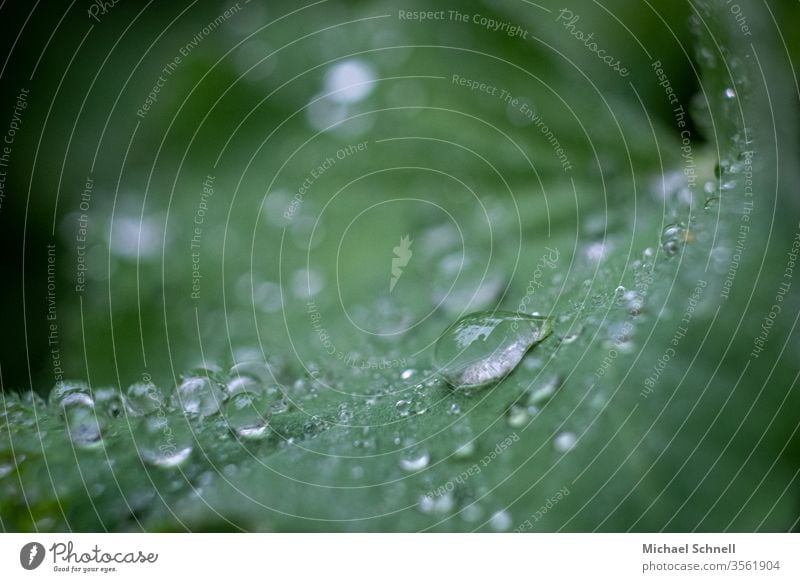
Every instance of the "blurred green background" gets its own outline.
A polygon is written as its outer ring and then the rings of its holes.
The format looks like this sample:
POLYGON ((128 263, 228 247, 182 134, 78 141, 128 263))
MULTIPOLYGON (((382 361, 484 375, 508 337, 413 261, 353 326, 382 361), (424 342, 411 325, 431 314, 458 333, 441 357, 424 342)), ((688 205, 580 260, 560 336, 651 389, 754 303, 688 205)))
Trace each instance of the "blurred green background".
POLYGON ((796 3, 740 3, 740 20, 726 3, 552 2, 252 2, 233 3, 121 3, 90 16, 91 5, 38 10, 21 1, 2 6, 2 120, 11 119, 20 89, 30 90, 12 150, 0 219, 4 261, 2 371, 5 408, 0 439, 0 513, 4 530, 578 530, 796 530, 798 497, 797 292, 789 287, 759 357, 750 354, 786 274, 788 253, 798 229, 797 144, 796 3), (272 418, 269 438, 247 443, 231 436, 223 414, 185 420, 179 406, 168 415, 191 430, 191 457, 169 470, 142 462, 134 413, 111 418, 102 408, 103 446, 84 449, 66 437, 59 409, 45 401, 59 376, 121 391, 147 377, 168 396, 188 371, 203 365, 226 381, 231 365, 262 361, 286 393, 291 409, 272 418), (486 391, 466 396, 441 383, 431 362, 432 345, 459 315, 486 309, 518 310, 523 299, 528 310, 554 317, 556 332, 528 355, 515 373, 486 391), (408 235, 413 254, 390 290, 393 250, 408 235), (672 344, 699 280, 706 283, 685 335, 672 344), (540 411, 521 404, 548 382, 560 388, 540 411), (592 46, 625 63, 626 77, 604 63, 592 46), (399 12, 438 11, 443 19, 419 22, 399 12), (48 245, 54 245, 54 279, 48 296, 48 245), (514 37, 487 26, 488 21, 519 27, 514 37), (682 225, 676 240, 661 236, 670 224, 682 225), (476 463, 482 470, 463 481, 456 478, 476 463), (676 126, 675 106, 685 108, 684 127, 676 126), (558 261, 541 267, 553 248, 558 261), (409 473, 408 461, 426 459, 409 473), (450 482, 453 490, 429 496, 450 482), (509 437, 514 444, 492 454, 509 437))

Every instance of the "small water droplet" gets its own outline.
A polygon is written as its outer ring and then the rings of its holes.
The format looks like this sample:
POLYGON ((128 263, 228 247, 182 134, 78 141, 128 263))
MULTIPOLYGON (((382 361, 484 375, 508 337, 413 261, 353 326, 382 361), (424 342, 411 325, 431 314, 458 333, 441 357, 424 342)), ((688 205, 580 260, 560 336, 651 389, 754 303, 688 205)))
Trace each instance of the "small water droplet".
POLYGON ((412 457, 401 459, 400 465, 403 470, 410 472, 414 472, 422 470, 428 466, 430 459, 430 454, 426 452, 422 452, 412 457))
POLYGON ((183 381, 176 389, 174 396, 177 405, 186 413, 194 416, 205 417, 213 415, 219 412, 224 396, 217 384, 205 377, 191 377, 183 381))
POLYGON ((102 432, 105 428, 102 415, 98 415, 93 405, 89 405, 78 402, 64 406, 64 416, 69 437, 73 444, 80 448, 91 448, 102 444, 102 432))
POLYGON ((465 459, 471 457, 474 453, 476 449, 474 441, 468 441, 456 447, 452 455, 454 459, 465 459))
POLYGON ((412 403, 407 400, 401 399, 396 402, 395 407, 398 413, 401 417, 405 417, 410 414, 411 410, 412 403))
POLYGON ((434 362, 440 373, 451 386, 457 389, 466 389, 482 387, 493 383, 503 378, 515 368, 529 349, 550 335, 553 327, 551 319, 512 312, 486 311, 468 315, 458 320, 445 331, 436 343, 434 362))
POLYGON ((303 425, 303 430, 306 435, 310 437, 314 436, 327 428, 327 423, 321 419, 321 417, 314 415, 303 425))
POLYGON ((414 369, 405 369, 401 374, 401 379, 406 380, 410 379, 411 378, 416 374, 416 370, 414 369))
POLYGON ((270 405, 265 395, 256 393, 240 392, 231 397, 224 407, 224 416, 227 423, 232 432, 243 439, 253 440, 262 438, 267 434, 269 411, 270 405))
POLYGON ((49 394, 48 401, 53 408, 59 410, 72 405, 82 403, 88 406, 93 406, 93 401, 90 388, 87 383, 80 381, 64 381, 56 384, 49 394))
POLYGON ((540 407, 550 400, 560 387, 562 381, 560 376, 554 375, 545 380, 533 390, 530 393, 528 400, 528 405, 540 407))
POLYGON ((455 502, 453 496, 449 491, 437 496, 424 495, 419 498, 418 507, 421 512, 427 514, 436 514, 440 515, 448 513, 452 510, 455 505, 455 502))
POLYGON ((123 395, 115 388, 100 388, 94 392, 95 405, 105 413, 109 418, 119 418, 125 414, 125 405, 123 395))
POLYGON ((668 224, 664 229, 662 233, 661 240, 662 248, 666 256, 670 257, 676 255, 680 250, 683 244, 687 240, 685 228, 681 225, 677 224, 668 224))
POLYGON ((501 510, 494 513, 490 519, 490 526, 496 531, 504 531, 508 530, 511 526, 513 522, 511 515, 505 510, 501 510))
POLYGON ((139 382, 131 385, 127 391, 125 402, 128 412, 136 416, 145 416, 164 408, 164 398, 160 390, 152 382, 139 382))
POLYGON ((461 407, 458 403, 454 402, 449 405, 450 406, 448 410, 449 414, 456 415, 460 414, 461 412, 461 407))
POLYGON ((472 502, 464 508, 461 512, 461 516, 463 520, 469 523, 474 523, 480 520, 483 515, 483 510, 477 502, 472 502))
POLYGON ((193 449, 190 429, 183 418, 160 415, 153 415, 143 419, 134 434, 136 446, 143 461, 149 464, 160 467, 172 467, 183 463, 190 455, 193 449))
POLYGON ((352 421, 353 417, 353 412, 346 403, 341 403, 338 408, 339 416, 339 420, 344 423, 348 423, 352 421))
POLYGON ((625 293, 626 289, 624 286, 620 285, 615 289, 615 293, 618 295, 621 295, 625 293))
POLYGON ((575 445, 577 441, 577 436, 571 432, 562 432, 555 437, 553 444, 554 449, 558 452, 566 452, 572 449, 575 445))
POLYGON ((368 63, 359 59, 348 59, 332 66, 326 73, 324 83, 324 90, 326 94, 330 94, 330 99, 338 103, 354 103, 362 100, 372 92, 375 86, 374 81, 376 77, 374 70, 368 63))
POLYGON ((516 404, 511 406, 508 412, 508 423, 511 428, 520 428, 526 425, 530 419, 530 415, 527 407, 521 406, 516 404))
POLYGON ((714 209, 718 204, 720 197, 716 196, 709 196, 705 201, 703 208, 706 211, 714 209))
POLYGON ((729 87, 725 89, 724 93, 725 97, 729 99, 733 99, 736 98, 736 93, 734 89, 729 87))

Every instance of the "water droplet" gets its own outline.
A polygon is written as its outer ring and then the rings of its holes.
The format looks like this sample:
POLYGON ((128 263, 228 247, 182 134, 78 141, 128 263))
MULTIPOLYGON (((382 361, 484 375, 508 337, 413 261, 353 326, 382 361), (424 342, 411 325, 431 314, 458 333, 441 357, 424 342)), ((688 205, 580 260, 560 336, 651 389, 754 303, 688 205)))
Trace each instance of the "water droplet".
POLYGON ((262 387, 261 383, 255 379, 249 376, 236 376, 227 381, 226 385, 226 390, 229 396, 243 392, 251 392, 253 393, 260 392, 262 387))
POLYGON ((205 417, 218 413, 223 400, 223 393, 214 382, 205 377, 192 377, 185 380, 177 387, 174 397, 177 405, 184 410, 185 413, 196 416, 205 417))
POLYGON ((80 448, 91 448, 102 444, 102 432, 104 428, 103 417, 97 414, 93 404, 88 405, 84 403, 75 402, 64 406, 64 416, 69 437, 73 444, 80 448))
POLYGON ((461 407, 458 403, 454 402, 452 402, 448 410, 449 414, 457 415, 461 413, 461 407))
POLYGON ((511 406, 508 412, 508 424, 513 428, 520 428, 526 425, 530 419, 530 415, 526 407, 515 404, 511 406))
POLYGON ((511 515, 505 510, 501 510, 494 513, 491 518, 489 522, 491 527, 496 531, 504 531, 508 530, 511 526, 513 522, 511 515))
POLYGON ((668 224, 664 229, 662 233, 661 240, 662 248, 667 257, 675 256, 680 251, 681 247, 686 241, 686 232, 683 226, 678 224, 668 224))
POLYGON ((464 508, 461 512, 461 516, 463 520, 469 523, 474 523, 481 519, 483 515, 483 510, 477 502, 472 502, 464 508))
POLYGON ((53 408, 59 410, 72 405, 79 404, 83 404, 89 406, 93 405, 90 388, 87 383, 80 381, 64 381, 56 384, 49 394, 48 401, 53 408))
POLYGON ((414 472, 422 470, 428 466, 430 459, 429 453, 425 451, 420 453, 419 454, 409 458, 401 459, 400 466, 404 470, 410 472, 414 472))
POLYGON ((538 407, 543 405, 552 398, 559 388, 562 381, 560 376, 555 375, 548 378, 533 390, 530 393, 528 400, 529 405, 538 407))
POLYGON ((228 378, 248 377, 260 383, 265 384, 274 383, 275 380, 270 366, 262 360, 246 360, 238 363, 231 368, 228 373, 228 378))
POLYGON ((104 412, 109 418, 119 418, 125 414, 125 405, 123 395, 115 388, 100 388, 94 392, 94 398, 96 406, 104 412))
POLYGON ((184 418, 178 417, 169 417, 162 415, 155 415, 144 418, 134 434, 136 446, 143 461, 149 464, 160 467, 171 467, 179 465, 189 457, 193 449, 191 432, 184 418))
POLYGON ((452 510, 455 505, 455 502, 453 496, 449 491, 437 496, 424 495, 419 498, 418 507, 421 512, 427 514, 436 514, 440 515, 448 513, 452 510))
POLYGON ((474 441, 467 441, 456 448, 452 455, 454 459, 465 459, 471 457, 474 453, 476 449, 474 441))
POLYGON ((332 66, 325 75, 324 84, 324 93, 330 93, 329 98, 333 101, 339 103, 354 103, 362 100, 370 94, 375 86, 375 73, 370 65, 360 59, 349 59, 332 66))
POLYGON ((339 416, 339 420, 344 423, 348 423, 352 421, 353 417, 353 412, 346 403, 341 403, 338 408, 339 416))
POLYGON ((147 382, 139 382, 133 384, 128 388, 125 400, 127 410, 132 414, 138 416, 145 416, 164 408, 164 398, 161 392, 153 383, 147 382))
POLYGON ((580 335, 579 332, 575 332, 567 335, 562 338, 561 343, 564 344, 570 344, 574 342, 578 339, 580 335))
POLYGON ((396 402, 395 408, 401 417, 405 417, 409 415, 411 410, 412 403, 410 401, 401 399, 396 402))
POLYGON ((705 201, 703 208, 706 211, 714 209, 717 205, 721 197, 715 196, 709 196, 705 201))
POLYGON ((224 410, 224 416, 227 423, 232 432, 241 438, 250 440, 262 438, 267 434, 269 410, 270 406, 265 395, 255 393, 241 392, 234 395, 226 404, 224 410))
POLYGON ((626 289, 624 286, 620 285, 615 289, 615 293, 618 295, 621 295, 625 293, 626 289))
POLYGON ((414 369, 405 369, 401 374, 401 379, 406 380, 410 379, 411 378, 416 374, 416 370, 414 369))
POLYGON ((553 442, 553 446, 556 451, 562 453, 571 450, 575 445, 577 441, 577 436, 571 432, 562 432, 556 436, 553 442))
POLYGON ((537 317, 513 312, 487 311, 465 316, 449 327, 437 341, 435 351, 434 362, 440 373, 451 386, 462 389, 482 387, 502 379, 516 367, 530 348, 552 333, 552 319, 544 317, 537 317))
POLYGON ((733 99, 736 98, 736 93, 734 89, 729 87, 725 89, 724 93, 725 97, 729 99, 733 99))
POLYGON ((327 428, 327 423, 318 416, 314 415, 303 425, 303 430, 306 435, 310 437, 315 435, 321 432, 327 428))

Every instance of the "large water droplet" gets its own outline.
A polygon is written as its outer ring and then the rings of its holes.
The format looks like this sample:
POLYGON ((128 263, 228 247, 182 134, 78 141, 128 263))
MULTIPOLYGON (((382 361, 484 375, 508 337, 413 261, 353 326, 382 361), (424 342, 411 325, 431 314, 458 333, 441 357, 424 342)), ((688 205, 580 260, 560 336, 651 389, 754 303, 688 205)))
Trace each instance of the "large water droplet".
POLYGON ((151 414, 164 407, 164 398, 160 390, 152 382, 139 382, 132 385, 128 388, 125 403, 128 410, 131 414, 138 416, 144 416, 151 414))
POLYGON ((185 380, 176 388, 175 397, 176 402, 186 413, 194 416, 205 417, 218 413, 223 399, 223 394, 217 384, 205 377, 192 377, 185 380))
POLYGON ((135 443, 142 459, 149 464, 160 467, 170 467, 179 465, 189 457, 192 451, 192 436, 185 419, 177 417, 168 417, 161 414, 144 418, 135 432, 135 443))
POLYGON ((225 406, 224 411, 225 418, 232 432, 243 439, 258 439, 264 437, 267 433, 270 404, 265 395, 246 392, 241 392, 234 395, 225 406))
POLYGON ((552 322, 550 318, 503 311, 487 311, 467 315, 450 326, 436 342, 434 362, 439 372, 453 388, 468 389, 486 386, 503 378, 516 367, 530 348, 544 339, 552 332, 552 322))

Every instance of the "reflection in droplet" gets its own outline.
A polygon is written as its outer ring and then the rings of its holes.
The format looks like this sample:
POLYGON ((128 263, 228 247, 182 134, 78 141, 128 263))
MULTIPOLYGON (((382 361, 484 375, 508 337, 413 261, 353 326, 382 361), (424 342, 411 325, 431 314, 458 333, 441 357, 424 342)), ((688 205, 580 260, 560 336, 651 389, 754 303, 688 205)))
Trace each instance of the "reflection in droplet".
POLYGON ((476 313, 463 317, 448 328, 436 342, 434 362, 439 372, 453 388, 467 389, 485 386, 500 380, 512 371, 531 347, 540 342, 552 332, 552 319, 511 312, 488 311, 476 313))

